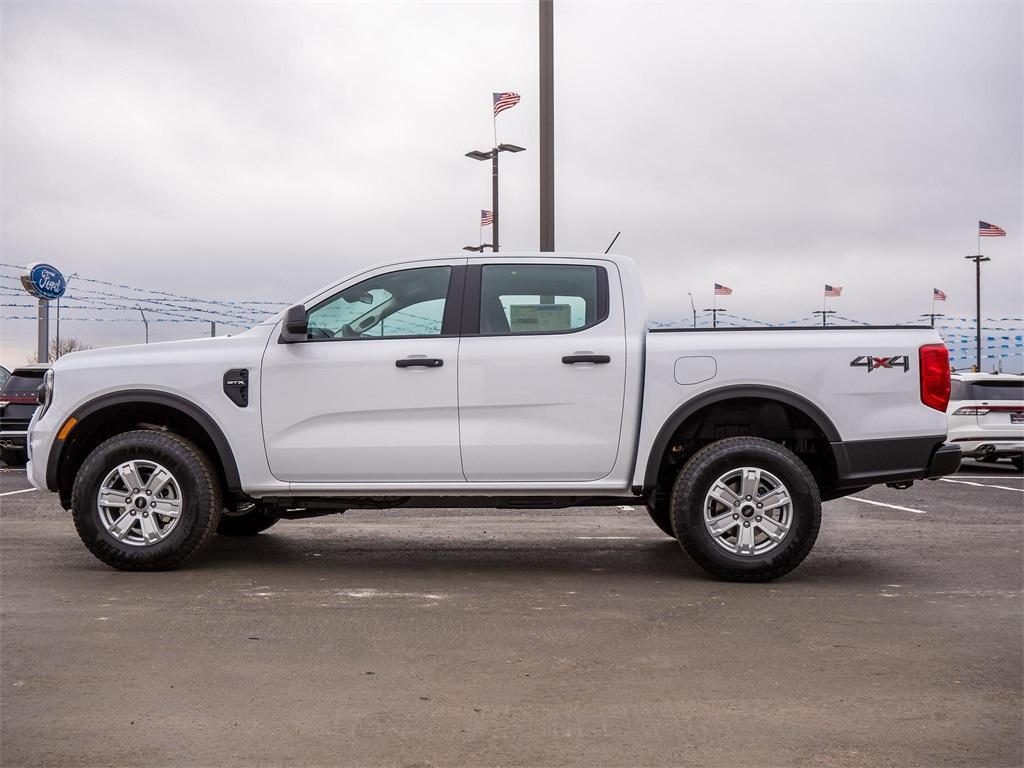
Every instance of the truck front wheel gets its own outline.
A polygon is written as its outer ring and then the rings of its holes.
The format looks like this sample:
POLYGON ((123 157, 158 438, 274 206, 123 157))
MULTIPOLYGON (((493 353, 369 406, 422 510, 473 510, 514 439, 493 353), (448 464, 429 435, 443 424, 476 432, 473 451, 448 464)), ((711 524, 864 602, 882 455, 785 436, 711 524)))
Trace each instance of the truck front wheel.
POLYGON ((124 570, 165 570, 178 567, 208 544, 216 530, 222 509, 221 491, 216 472, 207 456, 191 442, 175 434, 163 431, 139 430, 116 435, 96 447, 87 457, 76 474, 72 494, 72 516, 79 536, 93 555, 110 566, 124 570))
POLYGON ((804 463, 785 447, 761 438, 737 437, 720 440, 701 449, 684 465, 674 485, 671 503, 673 529, 684 551, 701 567, 714 576, 731 581, 768 581, 784 575, 801 563, 813 546, 820 527, 821 503, 816 481, 804 463))

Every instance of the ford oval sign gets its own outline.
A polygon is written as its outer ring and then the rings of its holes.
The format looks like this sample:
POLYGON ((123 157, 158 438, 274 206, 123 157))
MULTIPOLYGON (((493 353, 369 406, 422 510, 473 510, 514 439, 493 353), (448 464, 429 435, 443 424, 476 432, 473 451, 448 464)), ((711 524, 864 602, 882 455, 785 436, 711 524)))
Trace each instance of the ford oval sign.
POLYGON ((39 298, 48 300, 60 298, 65 292, 67 284, 65 279, 61 272, 51 265, 43 263, 35 263, 27 266, 24 273, 21 277, 22 284, 29 293, 39 298))

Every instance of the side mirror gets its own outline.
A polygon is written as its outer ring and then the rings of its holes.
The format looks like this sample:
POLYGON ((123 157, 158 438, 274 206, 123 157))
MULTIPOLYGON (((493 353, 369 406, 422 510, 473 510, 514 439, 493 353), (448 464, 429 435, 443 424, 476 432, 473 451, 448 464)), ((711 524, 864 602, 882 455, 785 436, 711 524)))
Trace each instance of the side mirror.
POLYGON ((279 340, 280 343, 294 343, 308 340, 307 314, 304 305, 296 305, 291 307, 286 311, 279 340))

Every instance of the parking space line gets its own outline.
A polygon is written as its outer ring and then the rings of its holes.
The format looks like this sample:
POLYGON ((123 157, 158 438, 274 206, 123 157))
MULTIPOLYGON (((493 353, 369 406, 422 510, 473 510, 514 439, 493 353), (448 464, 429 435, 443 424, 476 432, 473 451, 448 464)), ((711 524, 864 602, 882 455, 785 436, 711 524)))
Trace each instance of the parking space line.
POLYGON ((857 501, 871 505, 879 506, 897 510, 911 512, 917 514, 927 514, 927 511, 922 510, 870 500, 854 496, 848 496, 844 498, 857 501))
POLYGON ((1005 490, 1024 493, 1024 489, 998 485, 986 484, 963 480, 956 480, 948 478, 940 478, 941 481, 945 482, 968 485, 978 487, 1005 490))
POLYGON ((2 497, 30 492, 38 490, 34 488, 27 488, 29 489, 24 489, 6 492, 0 493, 0 497, 2 497))
POLYGON ((635 540, 639 537, 625 536, 576 536, 575 539, 580 540, 635 540))
POLYGON ((992 479, 1024 480, 1024 475, 996 476, 987 476, 971 474, 958 474, 953 477, 960 478, 983 479, 987 480, 992 479))

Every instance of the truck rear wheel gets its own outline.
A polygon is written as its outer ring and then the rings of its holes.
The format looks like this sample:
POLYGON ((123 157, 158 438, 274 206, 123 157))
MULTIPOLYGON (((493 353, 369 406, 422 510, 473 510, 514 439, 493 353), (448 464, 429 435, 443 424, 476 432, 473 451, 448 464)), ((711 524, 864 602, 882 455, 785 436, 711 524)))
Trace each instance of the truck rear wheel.
POLYGON ((750 437, 737 437, 720 440, 701 449, 683 466, 674 486, 671 503, 673 527, 682 548, 699 566, 716 577, 733 581, 769 581, 784 575, 801 563, 810 551, 818 535, 821 517, 821 503, 816 481, 804 463, 789 450, 768 440, 750 437))
POLYGON ((217 527, 222 508, 221 491, 216 473, 209 459, 191 442, 175 434, 163 431, 142 430, 124 433, 108 439, 89 454, 76 475, 72 493, 72 516, 80 538, 96 557, 110 566, 125 570, 164 570, 176 568, 200 551, 211 539, 217 527))
POLYGON ((238 537, 253 536, 269 528, 278 522, 280 518, 272 516, 266 514, 263 507, 260 503, 254 503, 243 507, 237 510, 229 510, 225 509, 222 513, 217 529, 217 534, 238 537))

